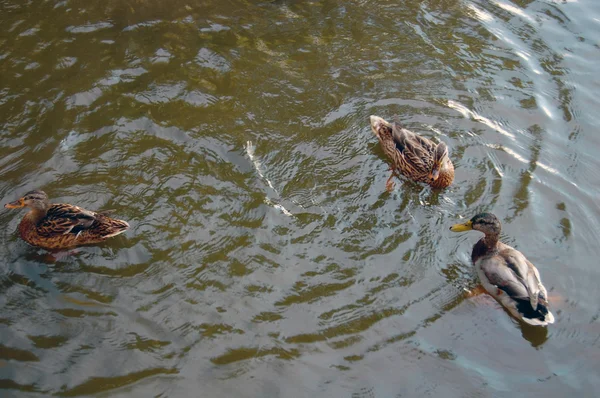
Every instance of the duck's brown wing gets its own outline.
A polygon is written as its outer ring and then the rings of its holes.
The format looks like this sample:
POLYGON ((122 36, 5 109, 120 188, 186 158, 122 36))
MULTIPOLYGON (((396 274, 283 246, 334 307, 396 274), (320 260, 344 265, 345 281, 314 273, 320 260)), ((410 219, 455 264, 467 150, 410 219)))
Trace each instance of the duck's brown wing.
POLYGON ((430 140, 424 137, 422 137, 408 130, 403 128, 396 123, 394 123, 392 130, 392 136, 397 149, 405 158, 405 160, 422 173, 428 173, 431 166, 435 144, 430 140))
POLYGON ((76 234, 86 229, 93 228, 97 221, 98 217, 103 217, 94 212, 69 204, 53 204, 49 209, 46 216, 37 226, 37 231, 39 235, 47 237, 72 233, 76 234))

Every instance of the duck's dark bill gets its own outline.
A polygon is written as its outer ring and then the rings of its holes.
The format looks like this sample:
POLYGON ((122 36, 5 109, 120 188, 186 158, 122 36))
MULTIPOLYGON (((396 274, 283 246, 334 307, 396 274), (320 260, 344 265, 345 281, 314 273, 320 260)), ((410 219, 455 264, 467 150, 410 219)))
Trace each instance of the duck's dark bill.
POLYGON ((25 204, 23 198, 21 198, 16 201, 5 204, 5 206, 3 207, 10 209, 21 208, 25 206, 25 204))

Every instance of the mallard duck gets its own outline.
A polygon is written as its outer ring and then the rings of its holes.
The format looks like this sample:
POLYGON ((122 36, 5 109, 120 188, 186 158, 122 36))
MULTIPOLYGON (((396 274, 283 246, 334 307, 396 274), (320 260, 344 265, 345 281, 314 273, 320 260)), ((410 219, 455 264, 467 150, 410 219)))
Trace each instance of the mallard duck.
POLYGON ((396 122, 392 124, 377 116, 371 115, 370 120, 372 131, 377 137, 385 154, 392 160, 392 173, 385 184, 389 191, 393 185, 391 181, 395 173, 399 172, 414 181, 427 183, 434 188, 447 188, 454 180, 454 167, 448 156, 448 149, 444 141, 437 144, 402 127, 396 122))
POLYGON ((5 208, 13 209, 27 207, 31 209, 24 217, 19 225, 19 233, 22 239, 32 245, 48 249, 65 249, 87 244, 97 243, 121 233, 129 228, 129 224, 125 221, 111 218, 107 214, 111 211, 99 212, 90 211, 71 204, 49 204, 48 196, 42 191, 35 190, 27 193, 20 199, 6 204, 5 208))
POLYGON ((475 216, 465 223, 453 225, 450 230, 454 232, 461 232, 471 230, 476 230, 486 234, 474 245, 471 257, 481 282, 486 291, 507 308, 511 314, 529 324, 545 326, 554 322, 554 316, 549 310, 546 288, 542 284, 538 270, 521 252, 499 241, 499 237, 501 230, 501 223, 495 215, 488 213, 482 213, 475 216))

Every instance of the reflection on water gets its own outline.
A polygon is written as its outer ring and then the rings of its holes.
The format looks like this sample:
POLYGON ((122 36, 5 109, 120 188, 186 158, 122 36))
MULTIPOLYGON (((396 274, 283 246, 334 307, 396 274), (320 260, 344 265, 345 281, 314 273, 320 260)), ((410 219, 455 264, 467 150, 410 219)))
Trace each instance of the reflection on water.
POLYGON ((600 385, 594 372, 599 333, 596 289, 599 221, 596 200, 600 183, 596 156, 599 95, 596 89, 600 9, 594 2, 509 1, 341 2, 335 0, 255 2, 64 1, 26 3, 11 1, 0 4, 0 193, 4 203, 31 189, 44 189, 52 199, 95 209, 113 209, 131 224, 130 232, 57 259, 20 241, 15 231, 23 212, 0 211, 3 263, 0 275, 0 387, 7 395, 191 396, 201 388, 206 396, 274 397, 325 396, 380 397, 421 396, 502 396, 517 391, 523 396, 591 395, 600 385), (528 326, 511 318, 489 295, 465 296, 478 284, 469 258, 475 235, 449 235, 447 226, 481 211, 493 211, 504 223, 503 241, 523 251, 540 269, 557 321, 547 329, 528 326), (398 116, 408 128, 447 142, 457 172, 453 186, 441 192, 401 179, 390 194, 384 189, 389 165, 370 131, 368 115, 398 116))

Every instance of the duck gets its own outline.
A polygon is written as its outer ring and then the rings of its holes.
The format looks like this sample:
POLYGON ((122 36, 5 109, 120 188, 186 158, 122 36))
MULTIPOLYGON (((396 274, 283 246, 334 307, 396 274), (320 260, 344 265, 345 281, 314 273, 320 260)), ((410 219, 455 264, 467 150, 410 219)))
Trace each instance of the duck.
POLYGON ((398 172, 411 180, 428 184, 433 188, 441 189, 450 186, 454 179, 454 166, 449 157, 447 145, 443 142, 435 143, 429 139, 412 132, 400 126, 398 121, 391 123, 378 116, 370 115, 370 121, 371 129, 379 141, 384 152, 392 161, 391 169, 392 173, 385 184, 388 191, 393 189, 392 177, 398 172))
POLYGON ((27 193, 16 201, 5 204, 4 208, 13 209, 29 207, 30 211, 25 215, 19 225, 18 230, 21 238, 28 244, 50 250, 56 250, 72 248, 78 246, 98 243, 125 232, 130 225, 125 221, 108 217, 112 210, 100 212, 91 211, 71 204, 55 203, 50 203, 46 193, 39 190, 34 190, 27 193))
POLYGON ((499 236, 501 232, 501 223, 495 215, 490 213, 479 213, 465 223, 453 225, 450 230, 454 232, 460 232, 474 230, 482 232, 484 236, 473 247, 471 258, 477 272, 480 281, 485 290, 509 311, 511 315, 531 325, 544 326, 554 323, 555 319, 549 308, 547 291, 542 283, 539 272, 535 266, 519 251, 512 247, 499 241, 499 236))

